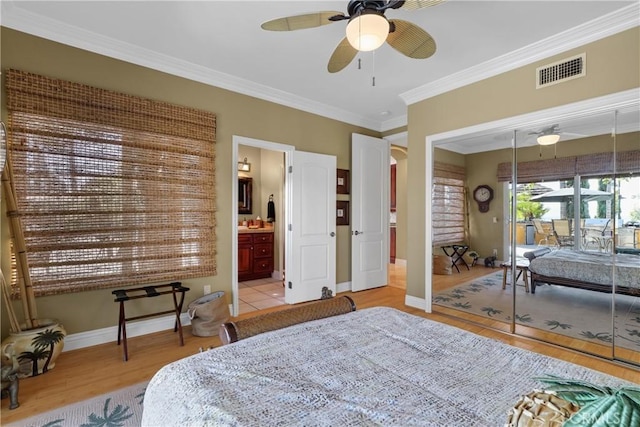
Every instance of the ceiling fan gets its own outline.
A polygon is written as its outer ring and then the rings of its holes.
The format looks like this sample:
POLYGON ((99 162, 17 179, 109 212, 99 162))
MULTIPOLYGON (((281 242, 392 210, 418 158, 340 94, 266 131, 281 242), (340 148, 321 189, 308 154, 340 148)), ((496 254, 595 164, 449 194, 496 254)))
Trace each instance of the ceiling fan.
POLYGON ((559 124, 555 124, 536 132, 530 132, 529 135, 536 135, 536 138, 539 145, 552 145, 556 143, 560 140, 561 135, 584 137, 585 135, 565 132, 560 129, 559 124))
POLYGON ((419 59, 425 59, 433 55, 436 50, 436 44, 434 40, 426 31, 407 21, 395 19, 390 20, 385 17, 385 12, 389 9, 396 9, 413 10, 433 6, 443 2, 445 0, 350 0, 347 6, 347 14, 335 11, 326 11, 280 18, 265 22, 261 25, 262 29, 272 31, 291 31, 317 27, 345 20, 349 21, 346 28, 346 37, 338 44, 329 61, 327 69, 331 74, 342 70, 350 63, 359 51, 369 51, 377 49, 386 41, 392 47, 407 57, 419 59))

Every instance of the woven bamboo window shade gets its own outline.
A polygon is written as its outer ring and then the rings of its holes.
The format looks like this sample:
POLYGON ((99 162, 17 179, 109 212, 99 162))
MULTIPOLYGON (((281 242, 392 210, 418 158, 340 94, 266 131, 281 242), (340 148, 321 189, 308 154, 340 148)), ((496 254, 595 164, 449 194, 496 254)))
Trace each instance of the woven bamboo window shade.
MULTIPOLYGON (((610 152, 583 155, 518 163, 518 183, 572 179, 579 173, 582 177, 612 175, 631 174, 640 172, 640 150, 631 150, 614 153, 610 152), (614 172, 614 157, 616 163, 614 172)), ((498 165, 497 177, 500 182, 511 182, 511 162, 506 162, 498 165)))
MULTIPOLYGON (((520 162, 517 165, 517 172, 518 182, 535 182, 549 180, 555 180, 573 178, 575 175, 576 156, 562 158, 520 162)), ((511 162, 507 162, 498 164, 498 182, 508 182, 512 181, 512 171, 511 162)))
POLYGON ((464 168, 439 162, 434 162, 432 197, 432 233, 434 246, 442 246, 466 241, 466 233, 465 220, 466 214, 465 189, 465 172, 464 168))
POLYGON ((10 69, 6 75, 11 175, 16 197, 17 213, 21 219, 30 275, 36 295, 47 295, 216 275, 215 245, 215 144, 216 121, 215 114, 10 69))

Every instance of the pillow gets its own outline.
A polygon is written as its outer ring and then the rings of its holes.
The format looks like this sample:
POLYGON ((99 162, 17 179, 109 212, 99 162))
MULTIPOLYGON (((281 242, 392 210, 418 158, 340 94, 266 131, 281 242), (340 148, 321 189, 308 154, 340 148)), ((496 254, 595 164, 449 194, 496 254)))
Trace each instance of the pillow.
POLYGON ((551 249, 548 247, 542 247, 536 249, 532 251, 528 251, 523 254, 523 256, 531 261, 535 258, 545 255, 547 253, 551 252, 551 249))
POLYGON ((283 310, 268 313, 234 322, 227 322, 220 325, 219 334, 221 340, 223 344, 229 344, 245 338, 265 332, 283 328, 296 324, 346 313, 357 310, 354 302, 349 296, 341 296, 310 303, 283 310))
POLYGON ((575 413, 579 411, 580 407, 557 396, 555 392, 549 391, 534 390, 533 392, 521 397, 513 408, 509 412, 508 420, 506 425, 509 427, 559 427, 575 413))

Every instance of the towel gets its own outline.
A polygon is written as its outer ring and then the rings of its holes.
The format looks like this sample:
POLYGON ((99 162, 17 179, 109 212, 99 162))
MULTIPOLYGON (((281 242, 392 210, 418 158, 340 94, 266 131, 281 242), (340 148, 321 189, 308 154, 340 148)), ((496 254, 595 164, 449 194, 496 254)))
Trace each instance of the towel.
POLYGON ((267 209, 267 222, 275 222, 276 219, 275 206, 273 199, 273 195, 272 194, 269 198, 267 209))

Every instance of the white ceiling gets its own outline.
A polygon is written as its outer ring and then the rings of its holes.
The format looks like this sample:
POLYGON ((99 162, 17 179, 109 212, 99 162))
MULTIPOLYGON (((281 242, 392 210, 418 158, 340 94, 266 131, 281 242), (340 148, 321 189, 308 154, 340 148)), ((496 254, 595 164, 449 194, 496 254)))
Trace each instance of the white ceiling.
POLYGON ((412 11, 388 10, 385 16, 410 21, 429 32, 437 42, 437 52, 429 59, 418 60, 405 57, 386 44, 374 53, 361 53, 362 69, 357 68, 357 59, 343 71, 333 74, 326 71, 327 63, 334 49, 344 36, 346 21, 294 32, 269 32, 259 28, 262 22, 280 17, 329 10, 346 13, 347 1, 244 1, 3 1, 0 22, 4 26, 123 60, 272 101, 375 130, 384 131, 405 125, 407 105, 440 93, 543 58, 638 25, 639 1, 467 1, 451 0, 436 6, 412 11))

